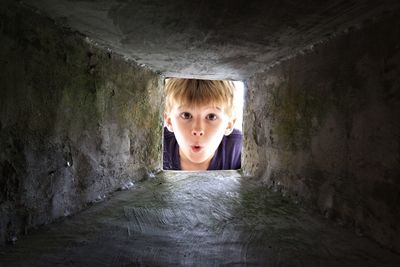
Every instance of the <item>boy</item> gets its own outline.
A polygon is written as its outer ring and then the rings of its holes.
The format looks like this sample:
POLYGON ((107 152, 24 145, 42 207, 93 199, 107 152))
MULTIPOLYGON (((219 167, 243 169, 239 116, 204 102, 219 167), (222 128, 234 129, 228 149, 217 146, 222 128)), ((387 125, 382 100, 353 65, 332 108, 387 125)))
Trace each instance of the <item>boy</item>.
POLYGON ((242 135, 240 131, 233 128, 236 120, 234 113, 234 86, 232 82, 226 81, 198 80, 190 79, 170 78, 166 84, 166 95, 164 119, 165 123, 164 134, 163 170, 215 170, 240 169, 241 165, 241 155, 242 135))

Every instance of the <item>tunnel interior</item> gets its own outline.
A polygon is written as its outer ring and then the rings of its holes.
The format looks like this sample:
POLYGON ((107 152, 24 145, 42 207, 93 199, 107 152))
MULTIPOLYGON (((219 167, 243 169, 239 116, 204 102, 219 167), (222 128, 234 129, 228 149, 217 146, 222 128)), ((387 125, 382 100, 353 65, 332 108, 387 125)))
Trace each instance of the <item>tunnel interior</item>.
MULTIPOLYGON (((274 266, 344 264, 318 258, 319 253, 302 255, 314 245, 312 236, 318 235, 317 229, 329 226, 345 237, 340 241, 327 234, 333 241, 324 245, 347 243, 348 253, 335 251, 331 253, 351 262, 359 248, 366 256, 374 250, 372 266, 398 263, 400 250, 400 207, 400 30, 400 4, 396 1, 282 1, 127 1, 6 1, 0 3, 0 260, 12 266, 25 266, 22 260, 26 255, 33 267, 47 265, 28 253, 43 236, 50 235, 41 247, 51 243, 51 234, 63 230, 72 233, 70 226, 80 220, 90 224, 101 207, 124 213, 128 220, 143 220, 135 226, 127 227, 131 244, 135 244, 132 236, 143 230, 150 218, 159 219, 176 226, 173 218, 180 216, 189 222, 164 237, 165 248, 139 235, 137 244, 151 249, 141 251, 137 265, 194 265, 204 262, 208 265, 237 264, 263 265, 268 254, 274 266), (168 77, 241 80, 246 86, 243 130, 242 169, 233 173, 166 173, 162 171, 162 115, 164 79, 168 77), (208 248, 211 239, 204 239, 204 244, 175 256, 168 255, 167 246, 182 249, 170 240, 183 229, 190 241, 199 229, 188 215, 203 196, 208 196, 204 203, 219 203, 214 218, 219 223, 204 223, 204 232, 216 228, 227 243, 224 234, 234 235, 254 250, 243 256, 235 245, 214 251, 208 248), (279 214, 293 222, 298 221, 316 227, 283 235, 279 231, 266 234, 279 223, 279 214), (155 207, 151 215, 143 209, 144 201, 151 206, 158 201, 173 202, 180 198, 186 204, 180 213, 168 209, 174 216, 158 212, 163 206, 155 207), (292 239, 302 242, 281 253, 286 256, 304 256, 304 262, 278 257, 275 245, 284 247, 292 239), (322 220, 320 225, 301 215, 303 210, 322 220), (275 209, 271 220, 259 210, 267 212, 283 203, 286 209, 275 209), (123 202, 137 205, 137 209, 122 209, 123 202), (240 209, 231 208, 237 196, 241 200, 240 209), (274 247, 268 247, 266 239, 273 240, 274 247), (226 259, 239 253, 242 258, 226 259), (172 190, 174 180, 180 189, 172 190), (190 193, 195 200, 184 198, 190 193), (240 231, 244 226, 253 228, 240 231), (156 186, 164 186, 161 192, 156 186)), ((74 241, 75 247, 82 246, 89 252, 90 241, 74 241)), ((81 266, 96 265, 95 261, 82 261, 81 266)), ((132 263, 132 258, 121 257, 120 262, 132 263)), ((46 256, 48 267, 53 258, 46 256)), ((84 258, 83 251, 74 256, 84 258)))

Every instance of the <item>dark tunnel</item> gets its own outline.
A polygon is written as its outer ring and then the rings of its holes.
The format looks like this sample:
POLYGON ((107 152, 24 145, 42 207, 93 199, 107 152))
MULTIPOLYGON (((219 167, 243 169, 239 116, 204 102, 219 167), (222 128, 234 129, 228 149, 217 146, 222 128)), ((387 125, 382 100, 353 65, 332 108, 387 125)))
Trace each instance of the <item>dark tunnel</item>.
POLYGON ((400 266, 400 99, 400 2, 392 0, 378 1, 330 1, 156 0, 59 0, 19 1, 3 0, 0 7, 0 266, 400 266), (245 85, 243 115, 241 169, 203 172, 164 171, 162 167, 164 94, 164 80, 171 77, 197 79, 242 81, 245 85))

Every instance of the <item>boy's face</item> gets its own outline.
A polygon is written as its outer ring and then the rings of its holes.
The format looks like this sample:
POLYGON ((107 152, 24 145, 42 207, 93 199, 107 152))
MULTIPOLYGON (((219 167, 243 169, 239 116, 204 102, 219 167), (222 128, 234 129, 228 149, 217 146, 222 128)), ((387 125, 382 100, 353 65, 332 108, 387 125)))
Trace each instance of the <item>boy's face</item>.
POLYGON ((234 120, 229 117, 224 111, 222 106, 218 107, 204 105, 197 107, 186 105, 174 105, 169 113, 165 115, 165 119, 166 125, 170 131, 174 132, 177 141, 179 145, 179 150, 182 170, 207 170, 208 166, 224 135, 229 135, 233 129, 234 124, 234 120))

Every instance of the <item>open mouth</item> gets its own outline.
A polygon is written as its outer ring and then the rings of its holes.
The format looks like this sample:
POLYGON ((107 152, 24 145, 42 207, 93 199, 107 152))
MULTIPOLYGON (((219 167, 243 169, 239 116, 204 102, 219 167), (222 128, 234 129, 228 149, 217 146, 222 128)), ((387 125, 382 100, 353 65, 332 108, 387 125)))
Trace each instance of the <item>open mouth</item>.
POLYGON ((200 152, 202 148, 201 146, 195 145, 193 146, 191 146, 192 151, 196 153, 196 152, 200 152))

